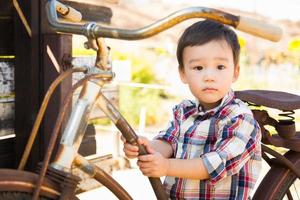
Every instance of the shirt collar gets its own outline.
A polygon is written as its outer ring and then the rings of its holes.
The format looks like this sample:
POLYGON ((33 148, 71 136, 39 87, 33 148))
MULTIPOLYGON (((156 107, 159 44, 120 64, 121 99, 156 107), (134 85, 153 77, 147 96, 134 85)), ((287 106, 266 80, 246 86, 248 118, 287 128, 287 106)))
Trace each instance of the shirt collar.
POLYGON ((203 108, 199 102, 199 100, 196 100, 196 105, 198 109, 198 114, 201 115, 207 115, 211 116, 218 112, 218 111, 234 99, 234 93, 231 89, 223 98, 220 104, 216 107, 206 111, 203 110, 203 108))

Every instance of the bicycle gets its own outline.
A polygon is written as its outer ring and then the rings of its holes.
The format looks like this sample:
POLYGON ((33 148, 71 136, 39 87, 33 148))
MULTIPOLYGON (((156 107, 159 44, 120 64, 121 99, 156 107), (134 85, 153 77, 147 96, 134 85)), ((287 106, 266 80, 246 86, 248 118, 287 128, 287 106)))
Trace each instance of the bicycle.
MULTIPOLYGON (((129 30, 106 27, 90 22, 83 24, 62 22, 58 20, 57 11, 76 21, 80 21, 80 14, 70 7, 53 0, 49 0, 46 6, 47 17, 52 28, 58 32, 85 35, 88 39, 86 47, 95 49, 97 53, 95 67, 75 67, 61 74, 51 85, 45 96, 20 163, 18 169, 0 169, 0 199, 67 199, 76 199, 75 194, 76 186, 80 179, 71 173, 71 166, 75 165, 108 188, 120 199, 128 200, 132 198, 111 176, 98 167, 88 162, 84 157, 80 156, 77 152, 87 125, 88 117, 94 105, 97 104, 116 126, 129 143, 137 145, 137 136, 126 120, 120 113, 101 92, 101 88, 113 79, 114 74, 109 66, 108 49, 105 44, 103 38, 114 38, 128 40, 135 40, 149 37, 159 33, 187 19, 194 18, 208 18, 234 27, 245 32, 274 41, 280 40, 281 34, 281 29, 252 19, 234 15, 215 9, 200 7, 189 8, 174 13, 148 26, 134 30, 129 30), (62 80, 75 72, 82 72, 86 75, 75 84, 69 92, 59 113, 43 162, 36 173, 24 171, 25 165, 50 97, 57 86, 62 80), (82 85, 81 91, 62 136, 58 152, 55 156, 54 161, 49 164, 52 153, 58 137, 58 133, 74 91, 82 85)), ((280 136, 271 136, 269 132, 263 128, 263 143, 281 146, 291 149, 283 156, 263 144, 263 158, 272 164, 271 168, 254 195, 254 199, 272 199, 276 197, 280 199, 286 194, 290 196, 289 187, 300 175, 300 143, 298 138, 299 132, 296 133, 293 120, 277 121, 269 116, 266 111, 254 110, 254 115, 262 127, 267 124, 275 126, 280 136), (268 157, 267 152, 276 158, 276 162, 268 157), (288 139, 286 133, 291 133, 288 139), (274 174, 279 176, 273 178, 274 174)), ((300 96, 277 92, 269 92, 270 96, 265 97, 266 91, 241 91, 236 94, 242 100, 250 103, 285 110, 295 110, 300 108, 300 96)), ((158 199, 167 199, 159 178, 148 178, 158 199)), ((139 146, 141 154, 148 154, 143 146, 139 146)), ((284 115, 290 117, 289 113, 284 115)))

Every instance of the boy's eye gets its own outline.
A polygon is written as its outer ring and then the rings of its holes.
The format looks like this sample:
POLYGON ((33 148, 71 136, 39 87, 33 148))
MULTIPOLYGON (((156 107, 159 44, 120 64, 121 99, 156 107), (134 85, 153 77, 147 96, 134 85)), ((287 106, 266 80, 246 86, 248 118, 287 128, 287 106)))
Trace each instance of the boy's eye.
POLYGON ((197 70, 202 70, 204 68, 201 66, 195 66, 194 69, 197 70))
POLYGON ((225 69, 225 66, 223 65, 219 65, 216 67, 220 70, 225 69))

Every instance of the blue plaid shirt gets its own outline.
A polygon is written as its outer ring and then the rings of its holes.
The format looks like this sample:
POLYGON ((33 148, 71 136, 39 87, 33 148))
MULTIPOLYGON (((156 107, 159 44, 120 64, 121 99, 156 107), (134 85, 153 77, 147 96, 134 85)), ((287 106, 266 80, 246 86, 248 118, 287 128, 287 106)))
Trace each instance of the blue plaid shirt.
POLYGON ((184 159, 201 158, 211 178, 207 180, 186 179, 174 177, 165 177, 164 186, 171 199, 219 199, 230 199, 234 200, 239 199, 248 199, 258 177, 261 165, 261 145, 260 147, 261 133, 258 123, 254 119, 251 110, 240 100, 235 98, 232 90, 222 100, 219 106, 213 109, 204 112, 201 106, 197 101, 186 100, 177 105, 173 110, 173 119, 165 131, 161 131, 155 139, 163 140, 171 144, 174 152, 173 158, 184 159))

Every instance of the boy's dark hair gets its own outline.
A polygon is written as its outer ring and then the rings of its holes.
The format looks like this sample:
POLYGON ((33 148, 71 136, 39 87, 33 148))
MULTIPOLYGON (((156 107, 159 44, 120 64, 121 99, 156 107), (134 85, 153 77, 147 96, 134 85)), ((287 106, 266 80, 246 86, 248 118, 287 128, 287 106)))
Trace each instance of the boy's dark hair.
POLYGON ((231 29, 227 26, 220 23, 209 20, 205 20, 201 21, 195 23, 186 29, 180 38, 178 42, 177 51, 177 58, 179 65, 180 70, 184 69, 183 68, 183 51, 185 47, 189 46, 193 46, 202 45, 209 42, 213 40, 225 40, 232 49, 234 64, 237 65, 239 61, 240 47, 236 33, 231 29))

